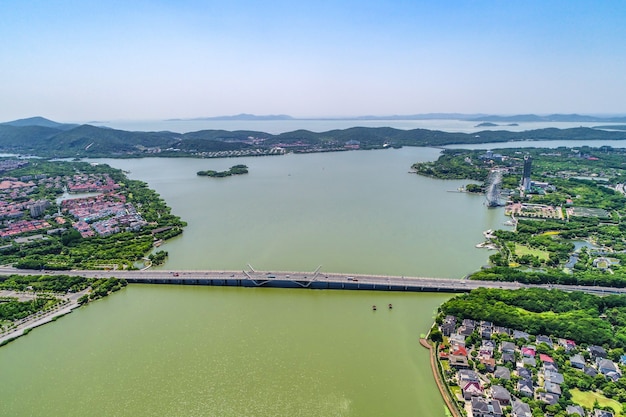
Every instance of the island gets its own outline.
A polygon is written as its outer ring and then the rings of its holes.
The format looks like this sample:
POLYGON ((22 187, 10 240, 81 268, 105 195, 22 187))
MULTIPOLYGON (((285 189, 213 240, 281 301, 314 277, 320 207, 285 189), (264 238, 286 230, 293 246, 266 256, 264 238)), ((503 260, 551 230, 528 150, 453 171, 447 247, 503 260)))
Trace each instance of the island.
POLYGON ((240 175, 249 173, 247 165, 239 164, 233 166, 229 169, 225 171, 213 171, 215 170, 198 171, 197 174, 199 176, 216 177, 220 178, 235 175, 240 175))

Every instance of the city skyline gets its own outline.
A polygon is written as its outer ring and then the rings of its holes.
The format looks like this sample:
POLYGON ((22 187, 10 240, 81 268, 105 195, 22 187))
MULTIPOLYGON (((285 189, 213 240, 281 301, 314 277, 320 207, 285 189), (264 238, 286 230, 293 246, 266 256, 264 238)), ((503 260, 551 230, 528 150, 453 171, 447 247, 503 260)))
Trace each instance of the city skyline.
POLYGON ((39 116, 63 122, 211 117, 247 113, 260 115, 287 114, 297 118, 438 113, 539 114, 562 113, 597 114, 624 114, 626 55, 624 19, 626 12, 619 1, 594 2, 588 1, 525 2, 521 5, 494 1, 433 3, 427 2, 294 2, 276 1, 263 4, 248 1, 222 2, 181 1, 133 2, 25 2, 10 0, 0 5, 4 22, 0 31, 0 121, 39 116))

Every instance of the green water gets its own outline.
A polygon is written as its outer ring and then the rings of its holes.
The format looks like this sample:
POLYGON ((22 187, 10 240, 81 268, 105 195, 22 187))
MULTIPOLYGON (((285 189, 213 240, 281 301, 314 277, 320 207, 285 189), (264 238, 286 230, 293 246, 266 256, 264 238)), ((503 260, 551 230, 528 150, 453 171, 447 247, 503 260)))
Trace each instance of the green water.
POLYGON ((419 336, 432 322, 432 313, 447 296, 425 294, 291 290, 137 285, 86 307, 7 345, 0 350, 0 416, 321 416, 424 416, 443 415, 443 404, 433 382, 426 352, 418 343, 419 336), (379 310, 372 311, 371 304, 378 304, 379 310), (387 303, 393 303, 393 310, 386 309, 387 303))
MULTIPOLYGON (((76 311, 0 349, 0 416, 313 416, 389 417, 445 415, 444 406, 432 378, 427 352, 417 341, 432 323, 434 310, 449 296, 431 294, 135 285, 76 311)), ((131 171, 131 177, 147 181, 189 225, 183 236, 161 246, 171 254, 165 269, 244 269, 247 263, 264 270, 313 270, 322 264, 321 271, 459 277, 485 264, 489 252, 475 248, 485 229, 502 227, 502 210, 486 210, 481 197, 454 192, 464 181, 438 181, 407 174, 412 162, 437 158, 437 149, 413 149, 219 160, 164 159, 110 160, 111 165, 131 171), (250 175, 222 179, 196 178, 196 170, 223 170, 239 162, 250 166, 250 175)))
POLYGON ((398 150, 349 152, 232 159, 181 159, 102 160, 130 172, 130 177, 147 181, 189 225, 182 236, 160 246, 171 255, 165 269, 217 269, 240 270, 250 265, 259 270, 312 271, 322 264, 322 271, 335 272, 444 277, 461 277, 487 263, 488 251, 474 247, 484 240, 482 231, 501 227, 505 219, 502 209, 485 209, 483 196, 453 192, 468 181, 440 181, 407 173, 414 162, 436 159, 440 150, 425 148, 406 148, 398 150), (237 163, 248 164, 251 174, 219 179, 195 176, 198 170, 224 170, 237 163))

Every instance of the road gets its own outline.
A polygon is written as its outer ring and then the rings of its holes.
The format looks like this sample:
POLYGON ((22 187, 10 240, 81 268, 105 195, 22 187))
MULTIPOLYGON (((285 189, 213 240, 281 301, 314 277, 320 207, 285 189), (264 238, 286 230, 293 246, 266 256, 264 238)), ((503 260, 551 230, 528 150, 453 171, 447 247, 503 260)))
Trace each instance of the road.
POLYGON ((265 271, 245 270, 236 271, 216 270, 195 270, 173 271, 162 270, 104 271, 91 270, 49 271, 18 270, 1 266, 0 274, 21 274, 25 275, 38 274, 65 274, 81 276, 88 278, 114 277, 126 280, 130 283, 148 283, 206 285, 247 286, 254 287, 268 286, 285 287, 365 289, 446 292, 467 292, 478 287, 509 289, 529 288, 533 287, 571 291, 581 291, 597 294, 626 294, 626 289, 618 288, 591 286, 544 285, 521 284, 516 282, 477 281, 471 280, 443 278, 330 273, 316 271, 312 272, 265 271))

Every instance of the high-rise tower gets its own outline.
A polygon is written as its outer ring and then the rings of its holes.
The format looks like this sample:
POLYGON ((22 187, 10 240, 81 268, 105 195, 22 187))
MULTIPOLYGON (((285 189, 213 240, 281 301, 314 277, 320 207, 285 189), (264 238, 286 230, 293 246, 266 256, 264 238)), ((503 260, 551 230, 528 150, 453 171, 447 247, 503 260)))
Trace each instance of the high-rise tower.
POLYGON ((530 155, 525 155, 524 160, 523 173, 520 185, 524 191, 529 191, 531 186, 531 175, 532 159, 530 155))

